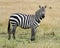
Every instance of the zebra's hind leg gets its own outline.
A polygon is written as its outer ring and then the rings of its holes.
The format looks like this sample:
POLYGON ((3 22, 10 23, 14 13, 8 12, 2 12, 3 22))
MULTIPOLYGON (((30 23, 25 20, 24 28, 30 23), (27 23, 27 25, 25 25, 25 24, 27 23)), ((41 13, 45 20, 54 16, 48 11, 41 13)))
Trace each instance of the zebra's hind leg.
POLYGON ((8 40, 10 40, 11 36, 11 32, 9 32, 8 35, 8 40))
POLYGON ((8 40, 12 39, 11 38, 11 28, 8 33, 8 40))
POLYGON ((31 30, 31 41, 34 41, 35 39, 36 30, 37 29, 33 28, 31 30))
POLYGON ((16 26, 13 26, 12 35, 13 33, 13 39, 15 39, 15 36, 16 26))

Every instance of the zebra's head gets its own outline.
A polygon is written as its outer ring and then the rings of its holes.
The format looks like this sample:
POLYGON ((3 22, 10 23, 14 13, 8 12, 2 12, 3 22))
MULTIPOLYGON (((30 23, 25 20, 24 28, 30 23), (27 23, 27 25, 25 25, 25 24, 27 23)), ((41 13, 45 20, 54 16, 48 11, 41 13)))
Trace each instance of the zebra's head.
POLYGON ((39 4, 39 9, 37 10, 35 14, 36 16, 37 17, 41 19, 42 20, 45 16, 45 10, 46 6, 42 6, 42 8, 39 4))

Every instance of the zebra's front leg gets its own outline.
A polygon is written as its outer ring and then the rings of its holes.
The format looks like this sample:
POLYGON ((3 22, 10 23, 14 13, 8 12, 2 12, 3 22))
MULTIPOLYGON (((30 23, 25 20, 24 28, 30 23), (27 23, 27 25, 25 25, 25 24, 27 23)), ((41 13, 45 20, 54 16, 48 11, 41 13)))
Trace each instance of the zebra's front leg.
POLYGON ((35 40, 36 28, 31 28, 31 41, 34 41, 35 40))

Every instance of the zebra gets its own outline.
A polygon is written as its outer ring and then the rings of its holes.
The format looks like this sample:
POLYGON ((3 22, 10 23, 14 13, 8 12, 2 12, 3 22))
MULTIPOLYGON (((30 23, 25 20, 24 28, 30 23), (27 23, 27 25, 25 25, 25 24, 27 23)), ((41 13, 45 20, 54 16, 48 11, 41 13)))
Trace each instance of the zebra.
POLYGON ((8 40, 10 40, 11 36, 11 32, 13 35, 13 39, 15 39, 15 33, 16 29, 18 26, 24 29, 28 29, 31 28, 31 41, 35 40, 36 30, 36 29, 40 24, 41 20, 45 17, 45 10, 46 6, 40 6, 39 4, 39 9, 36 11, 34 15, 30 15, 19 13, 13 13, 10 17, 8 23, 8 40))

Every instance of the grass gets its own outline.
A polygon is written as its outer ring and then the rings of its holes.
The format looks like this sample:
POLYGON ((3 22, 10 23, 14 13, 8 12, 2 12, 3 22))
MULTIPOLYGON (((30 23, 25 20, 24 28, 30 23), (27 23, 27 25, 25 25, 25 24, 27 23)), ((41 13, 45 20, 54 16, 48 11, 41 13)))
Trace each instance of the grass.
POLYGON ((30 1, 26 0, 15 0, 17 1, 13 0, 5 0, 7 1, 3 0, 0 0, 0 48, 60 48, 60 5, 59 7, 60 3, 60 0, 54 0, 56 1, 52 0, 53 1, 47 0, 42 0, 44 1, 40 0, 28 0, 30 1), (36 10, 37 10, 39 5, 47 5, 46 12, 46 17, 41 21, 40 25, 37 29, 36 36, 36 40, 34 41, 30 41, 31 33, 31 29, 27 29, 25 30, 18 27, 16 31, 16 41, 15 39, 14 41, 12 37, 11 40, 8 40, 7 28, 9 16, 13 13, 17 12, 18 13, 30 14, 34 14, 36 10), (51 6, 51 10, 50 8, 51 6))
MULTIPOLYGON (((41 26, 37 28, 36 39, 35 41, 30 41, 30 38, 31 34, 30 29, 27 29, 25 30, 18 27, 16 31, 16 39, 14 41, 12 37, 11 40, 6 39, 8 38, 8 36, 7 32, 1 32, 0 33, 0 48, 35 48, 33 47, 38 48, 60 48, 60 34, 59 36, 60 32, 57 31, 60 30, 54 27, 52 27, 52 28, 48 26, 46 27, 47 26, 42 26, 42 23, 41 26), (54 35, 52 34, 54 31, 54 35)), ((0 30, 2 31, 2 29, 0 30)))

